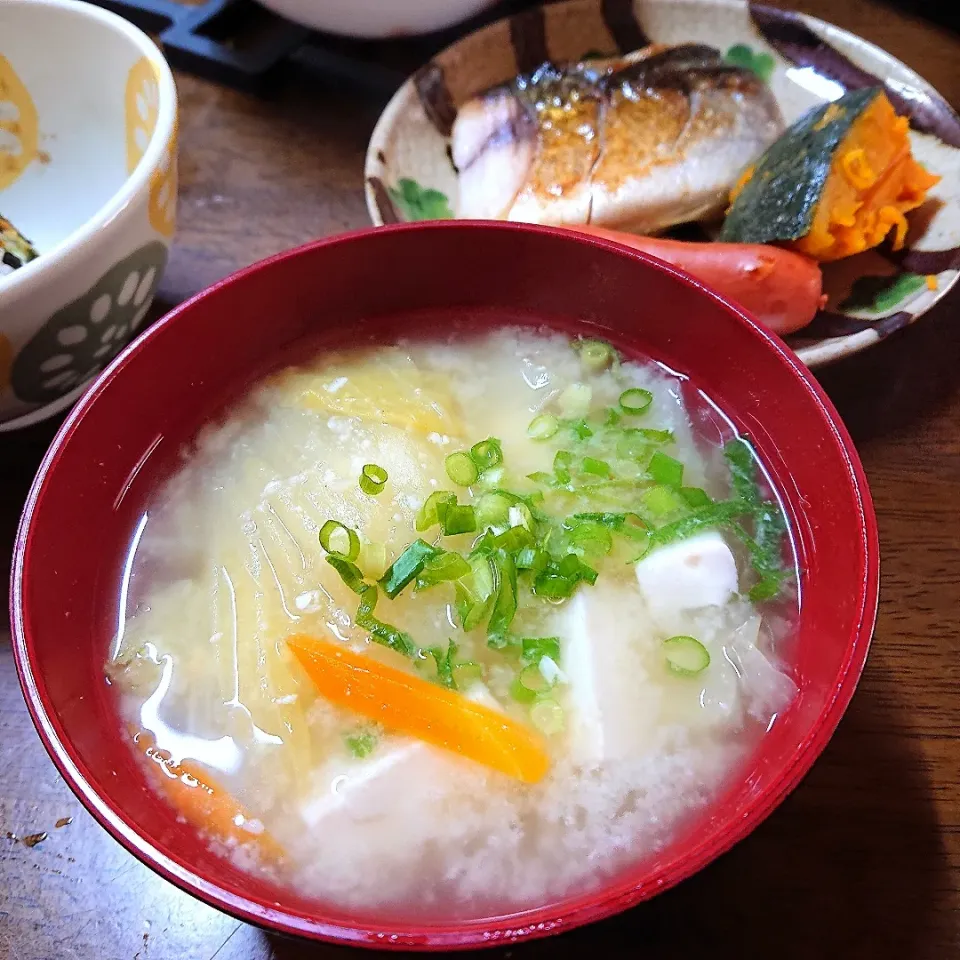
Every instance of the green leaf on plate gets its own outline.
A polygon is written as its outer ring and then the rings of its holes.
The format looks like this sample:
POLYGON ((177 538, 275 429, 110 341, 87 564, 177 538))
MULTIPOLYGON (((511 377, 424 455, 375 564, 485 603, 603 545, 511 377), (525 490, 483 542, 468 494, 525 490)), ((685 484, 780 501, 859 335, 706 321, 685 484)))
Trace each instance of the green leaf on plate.
POLYGON ((730 47, 723 58, 731 65, 751 70, 765 83, 769 82, 775 67, 775 61, 772 55, 764 52, 755 53, 747 44, 737 44, 730 47))
POLYGON ((423 188, 413 179, 403 178, 398 181, 397 186, 389 188, 389 194, 405 219, 409 221, 452 219, 453 215, 446 194, 431 188, 423 188))
POLYGON ((895 276, 882 276, 868 275, 857 278, 848 297, 840 305, 840 309, 846 311, 860 311, 881 315, 893 312, 895 308, 910 296, 926 285, 926 277, 912 273, 902 273, 895 276))

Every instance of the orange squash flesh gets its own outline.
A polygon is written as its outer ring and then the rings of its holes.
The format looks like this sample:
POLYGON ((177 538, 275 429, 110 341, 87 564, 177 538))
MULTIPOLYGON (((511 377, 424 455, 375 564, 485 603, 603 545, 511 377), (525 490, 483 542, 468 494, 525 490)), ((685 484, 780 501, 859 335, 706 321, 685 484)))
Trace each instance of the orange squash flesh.
POLYGON ((831 170, 808 234, 786 245, 819 261, 832 261, 859 253, 878 245, 893 231, 893 249, 902 248, 907 230, 906 213, 920 206, 925 200, 927 191, 941 179, 927 172, 912 156, 907 118, 898 116, 886 95, 880 94, 857 118, 833 158, 831 170))
POLYGON ((150 734, 142 732, 135 737, 135 743, 144 750, 151 771, 164 797, 188 823, 220 842, 254 847, 265 861, 275 863, 284 858, 284 851, 265 830, 253 831, 247 825, 254 821, 243 806, 206 771, 187 759, 177 764, 156 747, 150 734))
POLYGON ((286 641, 323 698, 335 704, 379 723, 389 730, 409 736, 457 754, 527 783, 533 783, 542 779, 549 767, 549 756, 541 739, 532 731, 508 717, 473 701, 456 692, 328 641, 299 633, 286 641))

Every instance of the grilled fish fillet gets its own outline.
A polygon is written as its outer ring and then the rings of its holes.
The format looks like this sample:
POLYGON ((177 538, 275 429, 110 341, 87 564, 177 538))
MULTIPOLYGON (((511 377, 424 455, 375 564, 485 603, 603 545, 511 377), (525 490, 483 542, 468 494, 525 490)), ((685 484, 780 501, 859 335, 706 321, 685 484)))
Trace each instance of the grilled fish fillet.
POLYGON ((741 171, 776 139, 785 125, 771 92, 752 72, 723 62, 720 52, 706 45, 653 46, 622 57, 561 66, 546 63, 531 73, 470 100, 460 108, 452 132, 452 156, 459 173, 458 217, 575 225, 589 223, 642 233, 653 233, 679 223, 710 218, 722 211, 741 171))

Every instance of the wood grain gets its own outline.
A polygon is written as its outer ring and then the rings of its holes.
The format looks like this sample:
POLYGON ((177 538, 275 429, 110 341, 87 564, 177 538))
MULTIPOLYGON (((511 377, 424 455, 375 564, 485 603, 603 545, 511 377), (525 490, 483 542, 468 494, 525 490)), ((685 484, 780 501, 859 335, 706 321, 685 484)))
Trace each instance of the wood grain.
MULTIPOLYGON (((960 515, 960 296, 953 296, 931 316, 874 349, 824 372, 821 378, 852 432, 866 467, 879 517, 883 562, 881 608, 873 651, 853 705, 820 762, 778 812, 742 844, 683 886, 617 919, 550 941, 495 952, 501 958, 579 957, 591 950, 610 960, 687 958, 708 953, 745 958, 947 960, 960 957, 960 515)), ((299 944, 265 934, 197 903, 133 860, 86 815, 54 770, 33 731, 18 689, 8 642, 0 638, 0 957, 12 960, 294 960, 347 957, 347 950, 299 944), (48 834, 32 848, 6 834, 48 834)), ((161 292, 159 312, 243 265, 306 240, 367 223, 361 186, 363 150, 381 105, 345 92, 301 83, 262 101, 182 76, 181 230, 161 292)), ((918 69, 954 104, 960 104, 960 39, 869 0, 803 0, 797 6, 868 37, 918 69)), ((5 566, 18 510, 56 424, 0 437, 0 565, 5 566)))

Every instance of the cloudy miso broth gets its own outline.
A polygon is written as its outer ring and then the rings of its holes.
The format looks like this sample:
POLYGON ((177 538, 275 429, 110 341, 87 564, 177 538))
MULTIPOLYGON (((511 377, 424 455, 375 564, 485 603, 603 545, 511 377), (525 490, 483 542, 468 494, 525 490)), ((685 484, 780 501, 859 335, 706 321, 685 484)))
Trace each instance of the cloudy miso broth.
POLYGON ((348 908, 411 916, 468 917, 538 905, 585 889, 630 863, 655 855, 724 788, 796 693, 782 649, 796 617, 795 576, 786 522, 748 447, 684 380, 654 362, 626 362, 606 344, 542 330, 513 329, 328 352, 262 380, 231 408, 227 420, 207 426, 156 498, 136 534, 118 634, 105 668, 155 788, 222 853, 303 893, 348 908))

